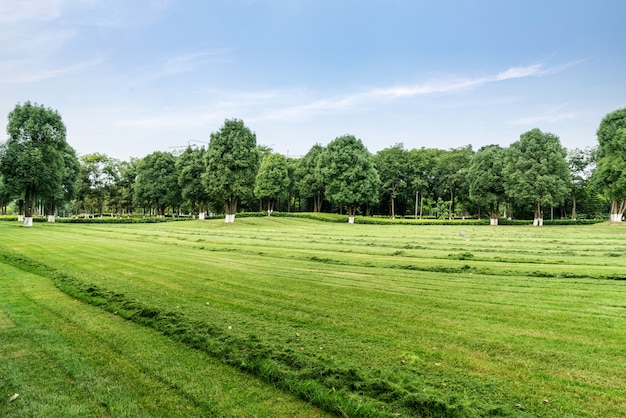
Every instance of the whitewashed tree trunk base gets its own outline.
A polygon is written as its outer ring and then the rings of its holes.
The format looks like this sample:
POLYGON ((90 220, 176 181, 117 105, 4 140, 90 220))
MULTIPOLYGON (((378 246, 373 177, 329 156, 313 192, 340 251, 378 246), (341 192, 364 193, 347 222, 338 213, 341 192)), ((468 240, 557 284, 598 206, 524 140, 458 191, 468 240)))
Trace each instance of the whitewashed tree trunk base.
POLYGON ((622 222, 623 216, 623 214, 619 213, 618 214, 612 213, 611 213, 610 217, 610 221, 613 222, 622 222))
POLYGON ((541 218, 535 218, 533 222, 533 226, 543 226, 543 219, 541 218))
POLYGON ((54 223, 56 219, 55 215, 48 215, 48 222, 54 223))
POLYGON ((24 222, 24 215, 18 215, 18 222, 24 222))
POLYGON ((349 216, 348 221, 349 224, 354 224, 354 218, 355 220, 354 216, 349 216))
POLYGON ((204 220, 206 215, 206 213, 204 212, 200 212, 198 216, 199 221, 200 220, 204 220))
POLYGON ((497 226, 498 224, 498 218, 490 218, 490 225, 493 226, 497 226))
POLYGON ((24 220, 24 227, 32 227, 33 225, 33 218, 31 217, 25 217, 24 220))
POLYGON ((225 217, 225 223, 234 223, 235 219, 235 214, 226 214, 225 217))

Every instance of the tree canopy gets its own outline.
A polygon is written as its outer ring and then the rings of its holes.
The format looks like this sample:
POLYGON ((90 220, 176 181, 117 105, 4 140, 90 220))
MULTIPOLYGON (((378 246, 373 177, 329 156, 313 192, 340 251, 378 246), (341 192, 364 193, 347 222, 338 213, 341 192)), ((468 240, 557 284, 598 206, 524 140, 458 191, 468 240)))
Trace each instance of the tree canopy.
POLYGON ((19 104, 9 113, 7 131, 9 138, 0 151, 0 173, 4 176, 7 189, 12 197, 25 200, 25 226, 32 226, 32 215, 36 197, 42 198, 47 201, 52 201, 63 194, 63 185, 66 172, 65 165, 68 154, 68 146, 66 142, 66 128, 59 113, 55 110, 27 102, 23 105, 19 104))
POLYGON ((598 153, 597 169, 595 174, 597 182, 601 185, 603 193, 611 200, 611 221, 622 222, 623 213, 626 209, 626 108, 611 112, 601 122, 597 134, 599 144, 598 153))
POLYGON ((375 163, 382 185, 382 190, 385 196, 390 200, 391 206, 391 217, 395 219, 395 214, 396 200, 400 194, 406 190, 410 180, 410 170, 408 153, 404 148, 402 144, 397 144, 391 147, 386 148, 378 152, 375 156, 375 163))
POLYGON ((566 150, 561 146, 559 138, 555 135, 550 133, 544 133, 538 129, 534 129, 521 135, 520 140, 512 143, 505 156, 504 175, 506 192, 511 198, 532 203, 535 208, 535 225, 543 225, 543 217, 542 206, 555 205, 561 203, 570 190, 570 173, 566 158, 566 150))
POLYGON ((322 178, 325 185, 326 195, 330 201, 341 207, 345 207, 352 223, 357 210, 361 205, 377 203, 378 199, 378 191, 381 184, 378 173, 374 166, 371 155, 360 140, 351 135, 346 135, 337 138, 329 143, 321 155, 319 163, 322 178))
POLYGON ((137 202, 147 207, 156 208, 159 216, 165 216, 165 207, 178 205, 182 201, 178 184, 178 174, 176 170, 176 158, 170 153, 156 151, 143 158, 139 163, 137 167, 137 176, 135 188, 135 194, 137 202))
POLYGON ((206 156, 206 172, 204 177, 205 185, 212 200, 224 202, 226 217, 225 222, 233 222, 239 200, 248 196, 252 195, 260 158, 259 151, 256 144, 256 135, 245 126, 242 120, 232 119, 226 120, 221 129, 216 132, 212 133, 206 156))
POLYGON ((179 157, 176 162, 176 166, 178 173, 178 184, 181 190, 182 198, 190 203, 191 211, 195 213, 196 205, 198 205, 198 213, 201 219, 205 217, 204 216, 208 202, 208 194, 203 180, 203 176, 206 170, 205 159, 206 150, 202 147, 198 148, 187 147, 179 157))
POLYGON ((254 191, 255 196, 267 202, 267 210, 268 216, 273 211, 275 202, 281 197, 286 196, 290 181, 289 176, 287 158, 280 154, 276 153, 272 153, 263 157, 256 179, 254 191))
POLYGON ((325 148, 319 144, 315 144, 300 160, 297 168, 295 174, 298 184, 298 189, 301 196, 308 199, 312 199, 313 203, 312 208, 314 212, 319 212, 321 208, 324 191, 324 186, 320 171, 318 168, 320 156, 325 148))
POLYGON ((506 198, 503 177, 503 171, 505 150, 498 145, 489 145, 481 148, 473 155, 467 174, 467 179, 469 183, 469 194, 471 199, 480 205, 485 204, 489 206, 491 225, 497 224, 498 216, 498 205, 506 198))

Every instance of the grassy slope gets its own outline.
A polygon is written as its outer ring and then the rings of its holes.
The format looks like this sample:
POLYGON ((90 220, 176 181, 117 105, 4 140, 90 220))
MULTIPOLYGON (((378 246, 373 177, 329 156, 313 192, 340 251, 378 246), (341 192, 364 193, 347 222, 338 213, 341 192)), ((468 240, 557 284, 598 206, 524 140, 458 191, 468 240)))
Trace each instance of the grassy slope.
POLYGON ((201 346, 214 356, 280 385, 283 377, 311 383, 310 387, 282 385, 303 397, 337 412, 326 392, 337 391, 349 414, 387 413, 451 415, 618 416, 626 407, 623 363, 625 355, 624 281, 608 280, 623 277, 626 266, 624 229, 600 226, 535 228, 503 227, 433 227, 330 225, 303 220, 248 218, 231 225, 211 221, 150 225, 38 225, 30 231, 13 225, 0 226, 8 262, 20 264, 15 254, 26 254, 72 277, 56 281, 71 290, 82 286, 82 296, 152 326, 191 345, 201 346))
POLYGON ((280 416, 325 416, 322 412, 254 378, 238 372, 198 351, 180 345, 152 330, 141 327, 100 309, 86 305, 60 292, 49 280, 0 263, 0 394, 0 417, 106 417, 249 416, 265 417, 280 416), (15 393, 21 395, 11 403, 8 398, 15 393))

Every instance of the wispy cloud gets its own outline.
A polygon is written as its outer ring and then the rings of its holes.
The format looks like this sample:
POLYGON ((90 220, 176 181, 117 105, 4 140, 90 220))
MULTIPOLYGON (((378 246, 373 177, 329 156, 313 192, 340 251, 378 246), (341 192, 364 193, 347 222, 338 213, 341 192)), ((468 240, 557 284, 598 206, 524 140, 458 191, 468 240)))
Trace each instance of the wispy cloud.
POLYGON ((577 114, 574 112, 562 112, 567 105, 561 105, 554 108, 546 110, 537 115, 526 117, 520 118, 509 123, 512 125, 535 126, 541 123, 551 123, 563 120, 571 119, 575 118, 577 114))
POLYGON ((229 55, 230 50, 226 48, 219 48, 209 50, 201 51, 179 55, 168 59, 165 61, 160 71, 151 77, 156 78, 162 76, 192 72, 200 67, 209 63, 224 63, 231 62, 232 60, 229 55))
POLYGON ((440 94, 455 93, 493 83, 504 82, 509 80, 540 76, 553 72, 554 69, 547 68, 542 64, 533 64, 525 67, 513 67, 493 75, 471 78, 453 77, 431 80, 421 83, 411 84, 382 88, 372 88, 351 94, 331 96, 312 100, 306 103, 277 108, 257 118, 260 119, 277 119, 303 117, 311 113, 333 111, 360 106, 380 103, 381 100, 390 101, 440 94))
POLYGON ((6 24, 27 21, 50 21, 60 16, 62 0, 29 0, 16 2, 4 1, 0 1, 0 23, 6 24))
POLYGON ((11 63, 5 63, 0 69, 0 82, 7 83, 22 84, 39 82, 78 72, 97 65, 104 61, 103 57, 98 57, 91 60, 80 62, 65 66, 45 68, 42 66, 32 66, 25 62, 16 61, 11 63))

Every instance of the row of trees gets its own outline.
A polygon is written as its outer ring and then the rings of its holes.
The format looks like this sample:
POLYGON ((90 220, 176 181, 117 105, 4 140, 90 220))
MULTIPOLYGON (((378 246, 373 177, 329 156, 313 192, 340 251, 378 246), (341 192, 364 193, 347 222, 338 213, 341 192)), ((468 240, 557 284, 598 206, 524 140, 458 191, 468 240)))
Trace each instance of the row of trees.
POLYGON ((626 108, 610 113, 600 124, 597 149, 566 150, 555 135, 534 129, 525 133, 506 149, 496 145, 485 146, 474 152, 470 146, 447 150, 425 148, 406 150, 400 143, 371 155, 360 140, 350 135, 338 137, 325 147, 316 143, 302 159, 288 158, 256 143, 256 136, 239 120, 227 120, 217 132, 212 133, 208 147, 188 147, 182 153, 154 152, 140 159, 120 161, 98 152, 78 158, 66 141, 66 129, 57 111, 34 104, 19 105, 9 114, 8 139, 0 148, 0 205, 5 209, 8 202, 15 200, 26 225, 32 224, 32 215, 36 210, 53 218, 59 207, 76 214, 128 214, 140 212, 158 215, 192 213, 204 218, 206 211, 225 212, 227 222, 232 222, 239 207, 249 211, 297 210, 345 212, 352 223, 356 213, 447 217, 488 214, 494 225, 500 216, 533 217, 537 225, 542 225, 545 207, 557 208, 558 216, 598 216, 610 207, 612 221, 620 221, 626 206, 626 108))

